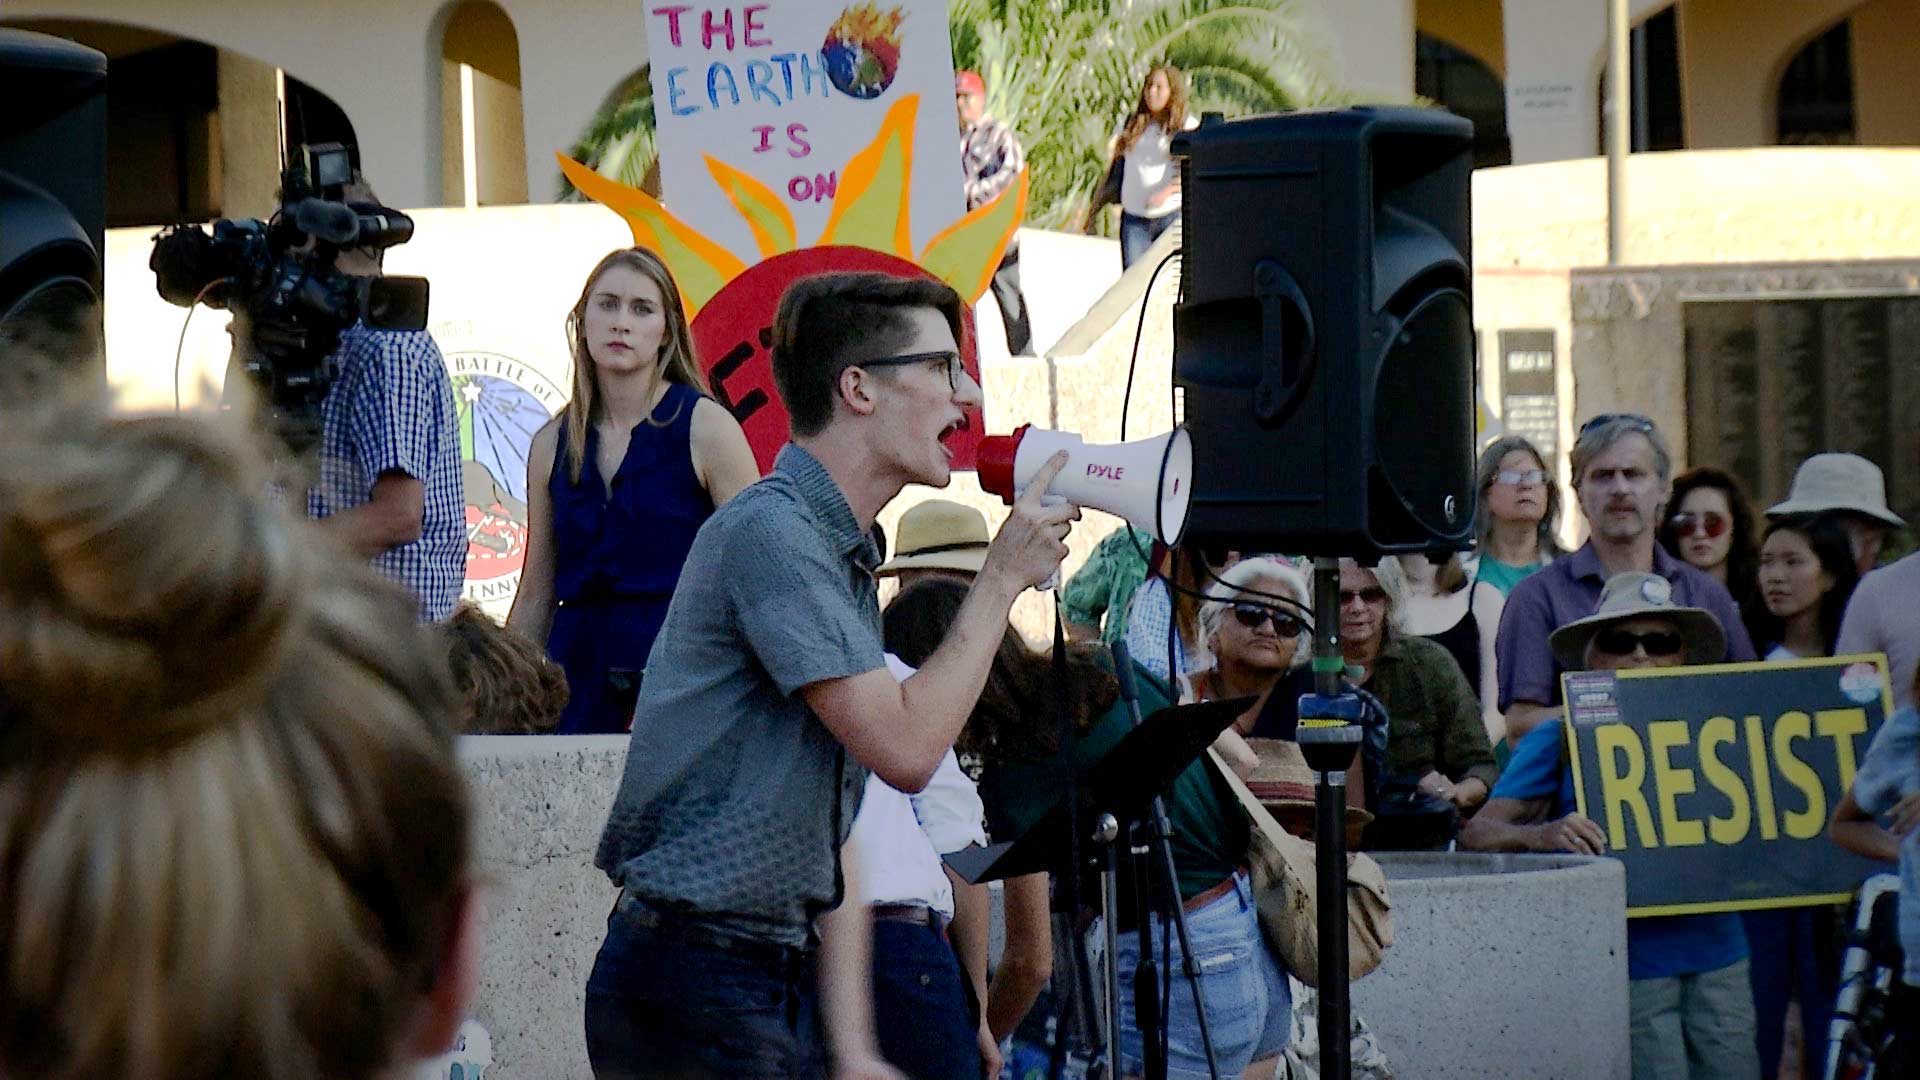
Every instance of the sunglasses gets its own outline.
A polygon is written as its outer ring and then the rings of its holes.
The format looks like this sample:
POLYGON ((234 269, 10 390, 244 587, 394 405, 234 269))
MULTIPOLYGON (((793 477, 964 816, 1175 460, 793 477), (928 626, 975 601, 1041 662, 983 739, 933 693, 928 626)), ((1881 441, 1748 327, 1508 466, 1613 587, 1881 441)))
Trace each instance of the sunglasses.
POLYGON ((1678 536, 1691 537, 1697 534, 1702 534, 1708 538, 1718 538, 1727 532, 1731 524, 1729 518, 1714 511, 1706 511, 1702 513, 1685 512, 1674 514, 1668 520, 1678 536))
POLYGON ((964 369, 959 353, 949 350, 936 351, 893 356, 864 361, 851 366, 867 368, 941 363, 951 391, 957 391, 959 378, 964 369))
POLYGON ((1339 594, 1339 602, 1342 607, 1357 601, 1370 605, 1382 603, 1388 598, 1384 589, 1375 586, 1357 590, 1342 590, 1339 594))
POLYGON ((1617 421, 1630 421, 1635 429, 1643 433, 1652 433, 1655 429, 1655 424, 1648 416, 1635 413, 1602 413, 1591 418, 1581 425, 1577 434, 1584 436, 1589 430, 1601 425, 1617 421))
POLYGON ((1626 656, 1631 655, 1637 646, 1644 646, 1649 656, 1678 655, 1684 648, 1683 638, 1674 631, 1656 631, 1645 633, 1635 633, 1619 629, 1607 629, 1596 633, 1593 644, 1600 650, 1611 655, 1626 656))
POLYGON ((1303 631, 1303 624, 1295 617, 1258 604, 1242 603, 1232 607, 1232 613, 1237 623, 1250 630, 1256 630, 1264 623, 1271 623, 1275 635, 1284 640, 1298 637, 1303 631))
POLYGON ((1551 474, 1541 468, 1531 470, 1501 470, 1494 475, 1495 483, 1516 487, 1529 484, 1546 484, 1551 478, 1551 474))

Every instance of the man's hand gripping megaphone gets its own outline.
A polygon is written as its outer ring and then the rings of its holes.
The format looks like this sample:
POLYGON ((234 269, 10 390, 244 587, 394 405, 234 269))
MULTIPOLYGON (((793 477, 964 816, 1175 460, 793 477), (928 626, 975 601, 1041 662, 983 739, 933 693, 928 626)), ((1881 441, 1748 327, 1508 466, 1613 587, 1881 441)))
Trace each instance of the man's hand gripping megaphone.
POLYGON ((1070 458, 1064 449, 1050 456, 1012 502, 1010 513, 989 546, 979 578, 1011 585, 1015 596, 1029 588, 1051 589, 1057 585, 1059 568, 1067 552, 1065 541, 1073 522, 1081 518, 1080 508, 1064 497, 1047 493, 1051 484, 1070 458))

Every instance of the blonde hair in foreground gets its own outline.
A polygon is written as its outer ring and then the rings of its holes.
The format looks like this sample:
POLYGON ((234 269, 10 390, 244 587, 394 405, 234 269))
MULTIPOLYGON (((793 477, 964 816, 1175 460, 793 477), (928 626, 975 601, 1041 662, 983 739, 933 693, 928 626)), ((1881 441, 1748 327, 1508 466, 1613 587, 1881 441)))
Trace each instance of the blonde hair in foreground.
POLYGON ((440 642, 413 624, 414 602, 262 499, 262 468, 243 440, 198 420, 70 415, 0 437, 0 967, 0 1074, 10 1078, 153 1077, 370 1078, 396 1066, 449 959, 468 905, 470 809, 453 750, 454 701, 440 642))

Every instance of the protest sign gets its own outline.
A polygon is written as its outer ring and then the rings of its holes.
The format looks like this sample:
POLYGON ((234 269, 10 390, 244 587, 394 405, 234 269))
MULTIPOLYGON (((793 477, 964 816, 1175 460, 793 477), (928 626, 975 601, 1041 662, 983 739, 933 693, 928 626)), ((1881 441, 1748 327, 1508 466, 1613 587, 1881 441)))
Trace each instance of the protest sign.
POLYGON ((1758 909, 1844 901, 1861 880, 1881 867, 1834 845, 1825 835, 1829 815, 1849 787, 1870 740, 1891 709, 1884 657, 1878 654, 1777 662, 1569 673, 1563 676, 1569 746, 1579 810, 1605 831, 1610 854, 1625 862, 1629 917, 1758 909))
MULTIPOLYGON (((888 6, 840 0, 799 0, 793 3, 711 7, 658 3, 648 8, 663 201, 599 175, 561 154, 562 171, 580 192, 624 216, 637 244, 657 251, 673 272, 690 319, 698 358, 719 398, 741 422, 760 467, 765 471, 788 436, 788 419, 775 389, 768 348, 775 307, 784 287, 811 273, 864 269, 946 282, 970 305, 983 294, 1025 211, 1026 174, 995 201, 967 212, 962 201, 959 138, 945 7, 941 0, 901 0, 888 6)), ((971 468, 986 419, 977 414, 947 445, 956 468, 971 468)), ((970 324, 959 334, 963 366, 977 382, 980 372, 970 324)))
POLYGON ((647 3, 650 74, 653 88, 663 201, 717 244, 739 253, 757 250, 753 223, 735 210, 730 189, 715 181, 708 158, 756 180, 778 196, 802 238, 822 235, 847 164, 875 136, 892 104, 915 94, 922 104, 909 151, 916 166, 910 203, 913 251, 964 214, 947 13, 944 0, 811 0, 707 6, 657 0, 647 3))

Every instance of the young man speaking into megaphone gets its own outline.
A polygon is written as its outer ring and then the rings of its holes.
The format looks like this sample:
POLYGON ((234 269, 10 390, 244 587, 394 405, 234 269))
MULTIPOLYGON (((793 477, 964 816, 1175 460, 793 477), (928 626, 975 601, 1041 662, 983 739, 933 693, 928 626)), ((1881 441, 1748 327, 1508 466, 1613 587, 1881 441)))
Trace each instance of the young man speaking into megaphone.
MULTIPOLYGON (((903 683, 886 669, 874 572, 880 561, 870 531, 878 512, 910 482, 944 488, 951 478, 949 440, 983 398, 959 358, 961 299, 945 284, 870 274, 829 274, 804 279, 786 291, 773 324, 772 365, 793 433, 770 474, 716 511, 698 533, 647 666, 623 780, 595 861, 623 889, 586 990, 586 1035, 598 1077, 819 1075, 830 1047, 836 1077, 894 1077, 873 1049, 864 924, 830 934, 826 1009, 816 1009, 815 962, 823 916, 856 890, 857 868, 840 858, 870 770, 902 792, 923 788, 976 704, 1017 596, 1056 575, 1077 506, 1042 496, 1067 459, 1063 452, 1044 462, 988 548, 983 565, 946 643, 903 683)), ((856 903, 831 919, 867 919, 856 903)))

